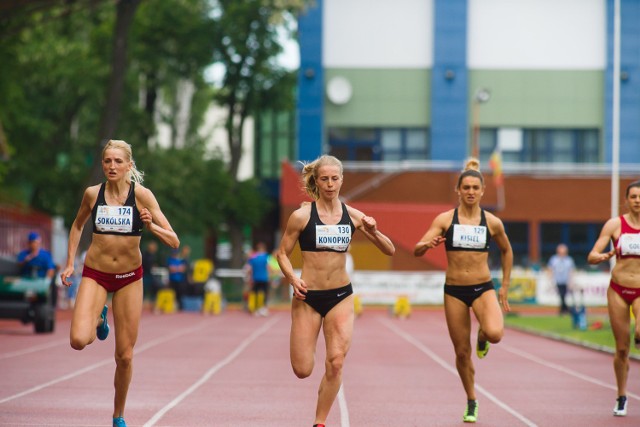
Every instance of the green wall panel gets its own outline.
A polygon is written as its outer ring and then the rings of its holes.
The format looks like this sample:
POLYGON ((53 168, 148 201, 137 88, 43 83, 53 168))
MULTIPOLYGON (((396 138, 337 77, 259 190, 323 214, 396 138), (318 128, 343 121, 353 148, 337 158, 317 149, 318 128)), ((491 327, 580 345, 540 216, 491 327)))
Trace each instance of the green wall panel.
POLYGON ((498 127, 502 126, 558 128, 602 128, 604 121, 604 72, 594 70, 470 70, 469 98, 473 99, 475 92, 480 88, 487 88, 491 93, 491 100, 479 106, 479 123, 481 127, 498 127))
POLYGON ((325 127, 348 126, 393 127, 428 127, 430 122, 430 87, 431 71, 427 69, 325 69, 325 85, 333 76, 342 76, 350 81, 353 91, 350 101, 343 105, 335 105, 325 96, 325 127))

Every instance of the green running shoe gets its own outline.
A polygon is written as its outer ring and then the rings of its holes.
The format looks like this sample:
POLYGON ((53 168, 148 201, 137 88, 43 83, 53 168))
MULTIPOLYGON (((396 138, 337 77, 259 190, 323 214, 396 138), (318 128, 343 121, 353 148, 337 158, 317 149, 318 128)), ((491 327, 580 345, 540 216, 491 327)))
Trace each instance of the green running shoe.
POLYGON ((108 337, 109 331, 110 329, 108 324, 107 319, 108 306, 106 304, 103 309, 101 314, 102 322, 97 328, 96 335, 97 333, 97 338, 100 340, 104 340, 108 337))
POLYGON ((477 358, 482 359, 488 354, 490 346, 490 343, 487 341, 482 341, 478 340, 477 342, 476 349, 477 358))
POLYGON ((463 422, 468 423, 475 423, 477 420, 479 403, 475 400, 468 400, 467 407, 464 415, 463 416, 463 422))

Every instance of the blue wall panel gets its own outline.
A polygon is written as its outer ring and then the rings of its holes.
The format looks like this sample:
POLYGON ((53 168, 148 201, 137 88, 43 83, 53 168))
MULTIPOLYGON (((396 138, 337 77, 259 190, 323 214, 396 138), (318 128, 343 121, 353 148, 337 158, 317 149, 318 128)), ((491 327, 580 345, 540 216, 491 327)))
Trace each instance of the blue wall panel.
POLYGON ((467 50, 467 0, 434 0, 434 54, 432 78, 431 121, 432 160, 450 160, 457 161, 465 158, 469 155, 468 88, 468 75, 466 62, 467 50))
MULTIPOLYGON (((620 88, 620 163, 640 163, 640 24, 640 2, 636 0, 621 0, 621 73, 622 77, 620 88)), ((607 0, 607 63, 605 93, 605 109, 606 113, 605 122, 605 162, 611 162, 612 154, 613 92, 613 50, 614 28, 613 22, 614 12, 614 0, 607 0)))
POLYGON ((322 60, 322 18, 323 0, 315 0, 312 6, 299 16, 298 24, 300 49, 302 53, 299 73, 297 109, 298 113, 297 146, 298 160, 312 161, 322 154, 323 134, 323 128, 324 76, 322 60))

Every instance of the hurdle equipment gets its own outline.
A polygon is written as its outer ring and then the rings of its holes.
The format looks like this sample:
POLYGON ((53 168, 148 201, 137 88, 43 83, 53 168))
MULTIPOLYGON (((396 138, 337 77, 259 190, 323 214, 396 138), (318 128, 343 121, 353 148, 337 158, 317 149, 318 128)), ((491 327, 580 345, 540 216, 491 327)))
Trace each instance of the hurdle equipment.
POLYGON ((173 289, 162 289, 157 292, 155 307, 155 311, 167 314, 175 313, 176 309, 176 300, 175 293, 173 289))
POLYGON ((203 310, 203 314, 211 314, 216 315, 220 314, 221 310, 221 296, 219 292, 206 292, 204 297, 203 310))
POLYGON ((354 294, 353 298, 354 302, 354 312, 355 316, 359 316, 361 315, 363 311, 363 307, 359 295, 355 294, 354 294))
POLYGON ((397 297, 393 310, 394 316, 401 318, 406 318, 410 316, 411 312, 411 306, 410 302, 409 297, 405 295, 402 295, 397 297))

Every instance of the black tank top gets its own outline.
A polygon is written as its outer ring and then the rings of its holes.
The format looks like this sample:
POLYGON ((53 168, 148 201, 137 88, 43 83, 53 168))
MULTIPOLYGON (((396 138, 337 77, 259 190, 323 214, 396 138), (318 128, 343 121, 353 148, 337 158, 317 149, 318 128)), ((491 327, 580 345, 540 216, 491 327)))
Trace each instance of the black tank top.
POLYGON ((135 182, 131 181, 129 193, 123 206, 111 206, 107 205, 104 194, 106 183, 102 183, 96 201, 92 210, 93 233, 98 234, 107 234, 129 236, 141 236, 144 225, 140 217, 139 209, 137 209, 135 197, 135 182))
POLYGON ((446 251, 467 251, 488 252, 491 236, 486 220, 485 211, 481 208, 481 220, 479 225, 465 225, 459 224, 458 209, 456 208, 453 215, 452 222, 445 234, 445 247, 446 251))
POLYGON ((327 225, 321 222, 317 210, 315 200, 311 205, 310 219, 305 227, 299 236, 299 243, 301 251, 316 252, 326 251, 339 252, 347 252, 355 227, 352 222, 345 204, 342 202, 342 216, 338 224, 332 225, 327 225))

